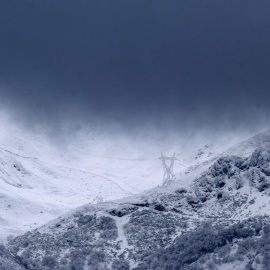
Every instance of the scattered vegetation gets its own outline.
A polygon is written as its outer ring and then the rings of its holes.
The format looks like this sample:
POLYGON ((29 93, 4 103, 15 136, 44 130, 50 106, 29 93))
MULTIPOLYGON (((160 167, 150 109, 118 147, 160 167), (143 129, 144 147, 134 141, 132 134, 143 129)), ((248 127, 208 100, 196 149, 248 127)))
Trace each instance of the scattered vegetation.
POLYGON ((236 261, 244 262, 242 269, 258 269, 259 264, 261 269, 269 270, 270 258, 270 229, 269 220, 262 220, 262 218, 250 219, 243 222, 239 222, 229 227, 221 225, 214 225, 206 223, 196 230, 187 233, 177 238, 173 244, 167 248, 161 248, 149 256, 144 258, 144 262, 135 269, 138 270, 162 270, 166 269, 175 270, 183 269, 184 270, 217 269, 224 264, 238 262, 236 261))
POLYGON ((71 226, 64 226, 57 224, 51 233, 42 233, 35 231, 13 239, 9 243, 9 247, 14 254, 20 254, 19 258, 21 263, 26 269, 35 270, 81 270, 87 265, 88 269, 107 269, 107 264, 114 259, 109 251, 118 249, 115 241, 118 236, 116 224, 112 218, 104 216, 98 217, 87 215, 80 215, 74 219, 75 225, 71 226))
POLYGON ((206 270, 215 270, 226 264, 235 264, 240 262, 243 270, 261 269, 268 270, 270 263, 270 223, 267 215, 238 222, 232 218, 235 213, 256 205, 258 201, 255 196, 240 191, 244 185, 248 185, 256 191, 256 195, 266 195, 270 186, 270 151, 258 149, 249 158, 223 157, 218 160, 195 182, 194 190, 188 190, 180 188, 171 193, 153 196, 153 198, 142 198, 141 202, 121 205, 104 211, 104 216, 93 214, 77 212, 66 220, 60 219, 45 230, 35 230, 10 240, 7 247, 0 246, 0 269, 7 270, 107 270, 126 270, 131 269, 130 263, 132 259, 138 265, 135 270, 206 270), (124 234, 129 247, 125 246, 120 238, 124 234), (201 223, 209 217, 214 223, 201 223), (223 217, 218 216, 221 209, 223 217), (119 223, 117 227, 117 220, 125 221, 119 223), (119 232, 119 224, 123 227, 119 232))

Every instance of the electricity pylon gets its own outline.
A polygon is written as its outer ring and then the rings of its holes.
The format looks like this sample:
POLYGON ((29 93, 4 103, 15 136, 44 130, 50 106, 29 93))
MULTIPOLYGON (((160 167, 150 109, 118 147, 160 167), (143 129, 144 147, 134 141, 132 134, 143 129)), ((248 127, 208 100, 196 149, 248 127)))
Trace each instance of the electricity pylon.
POLYGON ((176 160, 175 156, 175 152, 172 157, 168 157, 164 156, 162 152, 161 151, 161 156, 162 157, 158 158, 162 160, 164 172, 163 183, 164 187, 166 184, 166 186, 172 183, 175 178, 175 174, 174 176, 173 171, 174 161, 176 160), (165 162, 168 161, 170 161, 170 163, 169 165, 165 162))

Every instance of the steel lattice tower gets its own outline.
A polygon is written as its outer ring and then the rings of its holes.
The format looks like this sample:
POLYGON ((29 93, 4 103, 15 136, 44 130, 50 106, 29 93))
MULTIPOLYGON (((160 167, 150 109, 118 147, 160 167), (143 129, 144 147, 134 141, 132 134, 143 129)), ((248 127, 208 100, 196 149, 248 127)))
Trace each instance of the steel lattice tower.
POLYGON ((164 156, 162 152, 161 151, 161 155, 160 159, 162 160, 164 172, 163 183, 163 185, 168 185, 172 183, 175 178, 175 175, 173 173, 173 168, 175 159, 176 160, 175 156, 175 152, 172 157, 168 157, 164 156), (170 163, 169 165, 165 162, 169 161, 170 163))

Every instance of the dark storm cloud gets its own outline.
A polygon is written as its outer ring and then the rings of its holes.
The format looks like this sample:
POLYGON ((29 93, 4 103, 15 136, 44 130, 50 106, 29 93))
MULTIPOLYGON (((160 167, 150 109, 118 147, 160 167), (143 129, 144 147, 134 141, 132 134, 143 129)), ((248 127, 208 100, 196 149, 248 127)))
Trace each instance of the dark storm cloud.
POLYGON ((247 0, 212 1, 207 0, 167 1, 126 1, 52 0, 5 0, 0 2, 0 74, 1 100, 21 114, 26 119, 53 121, 71 117, 86 118, 94 117, 125 123, 139 123, 145 120, 162 121, 167 118, 174 122, 194 121, 195 124, 213 124, 231 120, 234 124, 241 119, 255 119, 260 112, 265 116, 269 113, 270 85, 270 15, 270 2, 266 0, 255 1, 247 0))

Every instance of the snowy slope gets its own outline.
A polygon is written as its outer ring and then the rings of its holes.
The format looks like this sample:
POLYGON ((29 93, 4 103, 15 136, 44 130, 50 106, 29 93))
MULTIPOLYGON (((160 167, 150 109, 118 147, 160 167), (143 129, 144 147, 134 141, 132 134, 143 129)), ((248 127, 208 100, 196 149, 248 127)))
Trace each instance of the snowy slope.
POLYGON ((269 148, 270 144, 270 130, 267 130, 255 135, 234 145, 224 152, 224 155, 234 155, 242 157, 246 157, 250 155, 255 149, 262 148, 269 148))
POLYGON ((0 175, 1 187, 0 191, 1 195, 0 200, 1 205, 0 212, 2 229, 1 236, 28 230, 52 219, 61 214, 82 204, 89 203, 96 203, 101 201, 105 198, 109 200, 127 196, 131 194, 129 191, 125 190, 109 178, 91 172, 45 163, 36 158, 23 157, 11 152, 0 150, 1 159, 0 160, 0 175))
MULTIPOLYGON (((162 150, 166 156, 176 152, 175 171, 177 181, 181 187, 189 188, 197 177, 217 160, 227 147, 231 145, 232 141, 218 145, 197 143, 191 140, 189 144, 182 142, 180 137, 148 134, 139 134, 136 138, 129 139, 124 136, 110 134, 110 136, 98 131, 75 134, 71 143, 64 140, 50 141, 49 137, 39 132, 35 133, 30 133, 7 129, 0 132, 0 219, 2 227, 0 237, 4 238, 9 234, 17 234, 39 226, 58 216, 83 204, 104 202, 125 197, 142 192, 162 184, 163 170, 159 157, 162 150)), ((245 142, 236 147, 234 151, 239 153, 245 149, 251 144, 253 148, 267 143, 270 134, 266 132, 259 139, 253 138, 251 143, 245 142)))
MULTIPOLYGON (((176 182, 168 187, 160 186, 145 192, 115 201, 105 202, 94 205, 85 205, 74 210, 33 231, 15 239, 10 242, 10 247, 17 255, 21 255, 25 262, 30 264, 29 269, 38 269, 43 265, 44 253, 52 257, 55 266, 50 269, 72 269, 74 262, 78 265, 79 269, 92 269, 91 262, 95 262, 95 266, 104 269, 121 269, 120 262, 130 266, 123 269, 134 269, 143 262, 147 264, 148 256, 156 254, 158 248, 170 248, 175 239, 192 231, 205 222, 210 221, 214 224, 222 226, 221 232, 226 233, 233 230, 232 238, 240 242, 232 242, 240 245, 241 239, 248 236, 242 226, 229 228, 240 221, 248 225, 252 217, 255 228, 261 219, 269 223, 270 211, 268 206, 270 202, 270 148, 258 148, 251 155, 245 158, 233 156, 221 156, 206 170, 194 179, 189 189, 183 187, 182 182, 176 182), (24 254, 25 253, 35 260, 36 267, 24 254), (100 256, 99 261, 94 261, 100 256)), ((229 267, 238 267, 238 261, 234 261, 234 264, 223 264, 224 268, 229 267)), ((153 262, 153 266, 141 269, 163 269, 153 267, 158 264, 153 262)), ((255 229, 250 234, 255 237, 255 229)), ((214 251, 210 249, 209 254, 214 251)))
POLYGON ((75 134, 71 142, 60 139, 53 141, 41 132, 28 132, 14 128, 1 129, 0 136, 0 223, 2 227, 0 238, 6 237, 9 233, 16 234, 36 227, 70 210, 87 203, 95 203, 122 198, 148 190, 162 184, 163 170, 159 157, 162 150, 166 156, 176 152, 177 159, 174 170, 177 178, 183 185, 188 187, 194 178, 215 160, 215 156, 220 152, 220 148, 210 145, 194 147, 181 143, 181 138, 170 137, 146 134, 141 134, 134 138, 130 139, 124 136, 110 134, 110 136, 99 131, 75 134))

